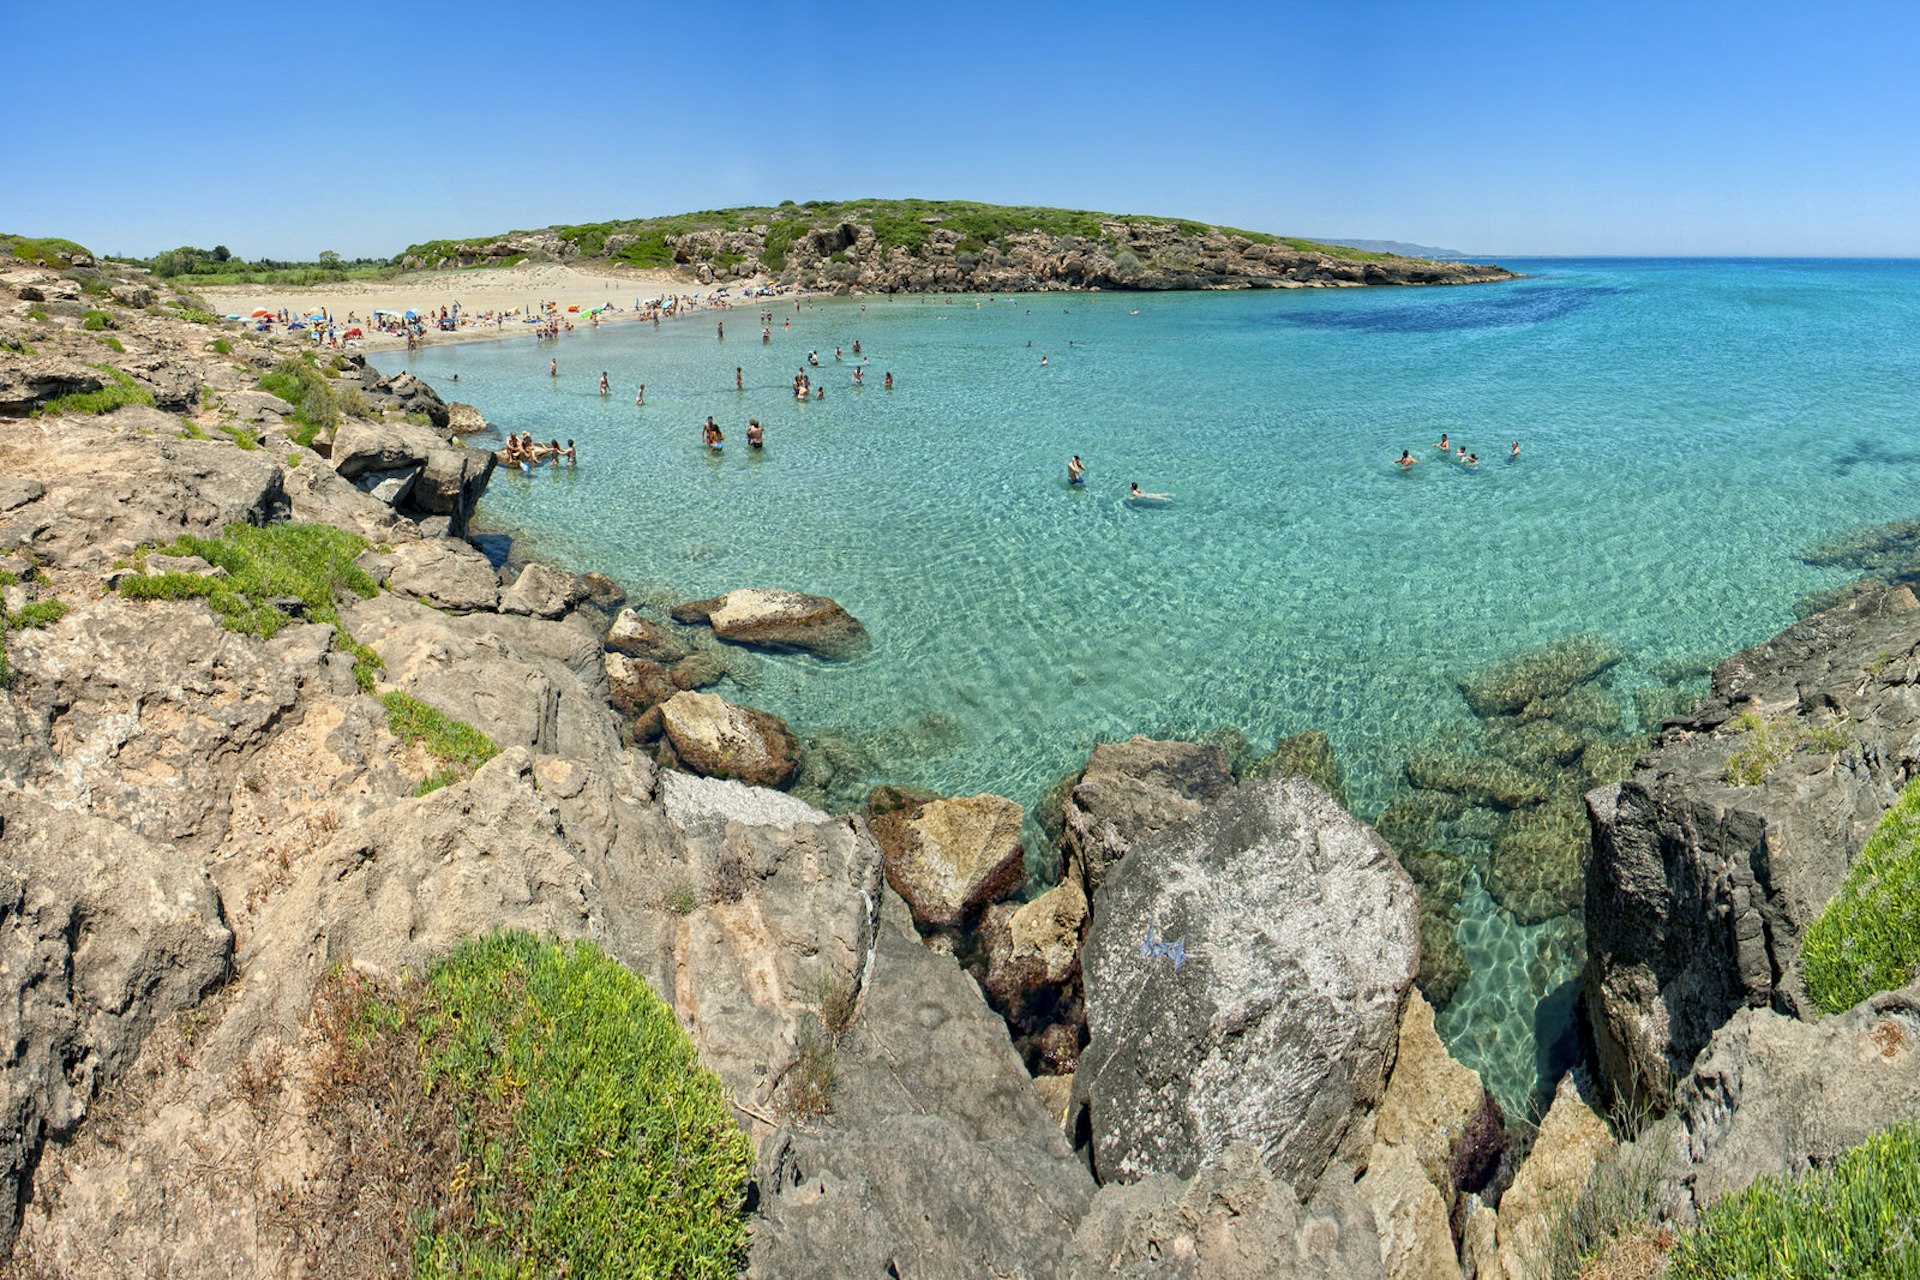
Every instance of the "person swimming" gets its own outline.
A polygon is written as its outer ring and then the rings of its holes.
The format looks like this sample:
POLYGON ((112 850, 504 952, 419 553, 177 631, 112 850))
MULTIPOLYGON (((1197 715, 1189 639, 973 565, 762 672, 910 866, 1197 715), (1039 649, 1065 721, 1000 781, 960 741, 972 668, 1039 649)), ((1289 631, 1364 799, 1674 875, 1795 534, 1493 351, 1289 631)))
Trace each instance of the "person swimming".
POLYGON ((1143 492, 1136 483, 1130 483, 1130 490, 1128 497, 1130 501, 1147 501, 1162 502, 1170 500, 1171 495, 1165 493, 1143 492))
POLYGON ((1086 468, 1079 455, 1073 455, 1068 466, 1068 481, 1070 485, 1079 486, 1084 484, 1086 468))
POLYGON ((1450 452, 1450 443, 1448 434, 1444 432, 1443 433, 1435 447, 1444 452, 1450 452))
POLYGON ((1409 452, 1404 449, 1396 463, 1404 470, 1409 469, 1418 461, 1409 452))
POLYGON ((1518 441, 1514 440, 1511 445, 1510 450, 1510 458, 1517 460, 1520 455, 1520 446, 1518 441))

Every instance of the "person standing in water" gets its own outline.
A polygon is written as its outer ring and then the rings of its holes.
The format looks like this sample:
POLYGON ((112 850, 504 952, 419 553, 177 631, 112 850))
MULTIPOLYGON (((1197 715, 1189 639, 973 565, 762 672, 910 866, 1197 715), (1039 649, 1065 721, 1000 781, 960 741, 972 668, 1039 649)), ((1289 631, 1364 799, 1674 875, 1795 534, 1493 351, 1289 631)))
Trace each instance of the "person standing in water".
POLYGON ((724 340, 724 321, 717 323, 717 339, 724 340))
POLYGON ((1418 461, 1411 455, 1409 451, 1404 450, 1397 463, 1403 471, 1408 470, 1418 461))
POLYGON ((1083 485, 1086 469, 1079 455, 1075 455, 1069 460, 1068 473, 1069 484, 1076 486, 1083 485))
POLYGON ((550 377, 557 377, 557 357, 550 361, 550 377))
POLYGON ((1444 431, 1435 447, 1444 453, 1449 451, 1450 447, 1449 436, 1444 431))
POLYGON ((599 394, 604 397, 609 394, 609 380, 607 371, 603 371, 599 380, 599 394))
POLYGON ((636 400, 635 402, 637 406, 644 404, 644 394, 645 388, 644 384, 639 384, 636 395, 636 400))
POLYGON ((884 388, 889 391, 893 389, 894 385, 893 376, 889 370, 885 375, 884 382, 884 388))
POLYGON ((1510 459, 1517 460, 1520 456, 1520 446, 1517 440, 1513 440, 1510 449, 1510 459))
POLYGON ((736 390, 744 390, 743 373, 742 367, 736 366, 736 390))
POLYGON ((750 418, 747 433, 747 441, 750 449, 757 450, 763 448, 763 428, 757 419, 750 418))

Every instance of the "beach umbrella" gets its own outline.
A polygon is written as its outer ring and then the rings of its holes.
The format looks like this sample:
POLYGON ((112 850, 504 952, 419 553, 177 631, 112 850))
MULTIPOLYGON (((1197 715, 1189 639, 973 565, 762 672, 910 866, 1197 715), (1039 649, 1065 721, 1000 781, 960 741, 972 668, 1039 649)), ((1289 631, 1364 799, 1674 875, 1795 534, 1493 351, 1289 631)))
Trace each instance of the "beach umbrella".
POLYGON ((410 309, 405 312, 403 318, 408 319, 418 319, 417 311, 410 309))
POLYGON ((274 313, 266 309, 256 309, 251 314, 251 318, 271 317, 274 313))

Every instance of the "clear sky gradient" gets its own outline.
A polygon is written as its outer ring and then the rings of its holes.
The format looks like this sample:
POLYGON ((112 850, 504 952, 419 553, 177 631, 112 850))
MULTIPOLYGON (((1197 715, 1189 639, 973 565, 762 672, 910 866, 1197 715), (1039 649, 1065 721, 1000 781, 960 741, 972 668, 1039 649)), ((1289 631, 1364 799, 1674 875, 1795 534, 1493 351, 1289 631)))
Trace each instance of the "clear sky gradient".
POLYGON ((916 196, 1174 215, 1287 234, 1398 239, 1492 255, 1920 256, 1920 4, 1517 0, 1451 3, 924 5, 490 3, 349 5, 0 2, 11 87, 0 230, 70 237, 103 252, 145 255, 182 244, 226 244, 243 257, 386 256, 422 239, 793 199, 916 196))

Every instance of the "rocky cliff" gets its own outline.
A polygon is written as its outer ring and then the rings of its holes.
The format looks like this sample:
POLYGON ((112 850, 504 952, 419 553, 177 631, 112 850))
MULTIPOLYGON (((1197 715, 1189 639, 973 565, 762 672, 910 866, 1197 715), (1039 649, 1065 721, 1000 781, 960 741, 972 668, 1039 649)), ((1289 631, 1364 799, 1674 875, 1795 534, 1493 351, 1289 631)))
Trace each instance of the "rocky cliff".
POLYGON ((1905 587, 1862 593, 1720 664, 1709 694, 1685 717, 1671 721, 1626 781, 1589 795, 1595 841, 1586 876, 1586 915, 1590 952, 1585 991, 1601 1064, 1610 1084, 1630 1094, 1662 1100, 1686 1075, 1713 1033, 1743 1008, 1768 1009, 1790 1017, 1812 1018, 1797 966, 1801 936, 1842 883, 1851 859, 1920 764, 1920 606, 1905 587))
POLYGON ((1102 289, 1135 290, 1286 288, 1475 283, 1509 279, 1513 274, 1497 266, 1425 260, 1180 220, 945 202, 902 200, 813 203, 541 230, 411 246, 398 260, 403 267, 468 266, 535 259, 594 260, 677 269, 701 284, 768 277, 810 290, 1003 292, 1102 289))

